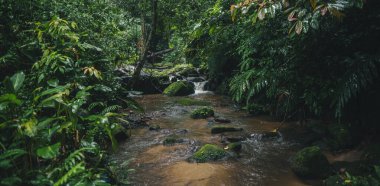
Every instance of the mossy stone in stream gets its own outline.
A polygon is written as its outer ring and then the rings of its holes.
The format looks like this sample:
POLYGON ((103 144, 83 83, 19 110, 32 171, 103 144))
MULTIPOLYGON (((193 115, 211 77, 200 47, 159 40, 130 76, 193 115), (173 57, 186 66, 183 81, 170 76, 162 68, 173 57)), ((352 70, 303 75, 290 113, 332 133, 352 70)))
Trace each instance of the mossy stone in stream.
POLYGON ((302 177, 311 178, 324 178, 328 176, 330 174, 331 170, 330 164, 325 156, 321 151, 319 147, 315 146, 311 146, 313 147, 308 147, 303 149, 298 152, 292 157, 291 162, 291 168, 295 174, 302 177))
POLYGON ((183 141, 183 139, 180 139, 179 136, 175 135, 171 135, 169 136, 163 141, 163 145, 172 145, 176 143, 182 143, 183 141))
POLYGON ((129 136, 127 129, 123 127, 123 126, 119 124, 115 124, 114 126, 113 124, 112 132, 116 140, 119 141, 119 142, 124 140, 128 138, 129 136))
POLYGON ((207 144, 203 146, 192 156, 192 159, 199 163, 203 163, 209 161, 214 161, 222 158, 226 156, 227 153, 221 148, 215 145, 209 144, 207 144))
POLYGON ((165 89, 163 93, 166 95, 171 96, 186 96, 195 93, 194 89, 194 85, 192 83, 185 81, 179 81, 171 84, 165 89))
POLYGON ((183 106, 206 106, 210 105, 210 103, 205 101, 199 100, 188 98, 181 98, 175 101, 175 103, 176 103, 183 106))
POLYGON ((235 132, 244 130, 242 128, 227 126, 215 126, 211 128, 211 132, 212 134, 216 134, 226 132, 235 132))
POLYGON ((153 126, 149 126, 149 130, 153 131, 157 131, 160 130, 161 127, 158 125, 151 125, 153 126))
POLYGON ((238 152, 240 152, 242 148, 242 144, 239 142, 235 142, 237 143, 230 143, 227 145, 227 149, 231 151, 238 152))
POLYGON ((203 119, 214 116, 214 110, 212 108, 206 107, 202 107, 204 108, 200 108, 195 110, 191 113, 191 118, 196 119, 203 119))

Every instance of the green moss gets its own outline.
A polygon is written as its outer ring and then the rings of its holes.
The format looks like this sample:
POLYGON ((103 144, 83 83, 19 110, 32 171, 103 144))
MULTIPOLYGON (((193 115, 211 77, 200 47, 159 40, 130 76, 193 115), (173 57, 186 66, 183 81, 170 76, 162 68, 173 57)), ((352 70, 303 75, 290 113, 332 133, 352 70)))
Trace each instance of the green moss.
POLYGON ((235 127, 227 126, 214 126, 213 128, 212 126, 211 132, 212 134, 216 134, 226 132, 232 132, 241 131, 244 129, 235 127))
POLYGON ((192 157, 196 162, 201 163, 209 161, 214 161, 222 158, 226 156, 226 152, 221 148, 215 145, 210 144, 206 144, 197 151, 192 157))
POLYGON ((194 93, 194 86, 192 83, 184 81, 178 81, 173 83, 166 88, 163 93, 166 95, 171 96, 184 96, 189 95, 194 93))
POLYGON ((180 143, 184 141, 178 137, 180 136, 175 135, 171 135, 167 137, 163 142, 164 145, 171 145, 176 143, 180 143))
POLYGON ((204 108, 200 108, 195 110, 191 113, 191 118, 196 119, 204 119, 209 117, 214 116, 214 110, 212 108, 206 107, 202 107, 204 108))
POLYGON ((315 146, 311 146, 313 147, 308 147, 303 149, 296 153, 296 155, 292 158, 291 165, 291 169, 298 175, 302 177, 313 178, 323 178, 327 176, 328 176, 331 171, 330 165, 326 157, 324 156, 319 147, 315 146))
POLYGON ((119 142, 124 140, 128 138, 129 137, 128 132, 126 128, 119 124, 115 124, 112 129, 112 133, 117 141, 119 141, 119 142))
POLYGON ((231 151, 237 152, 241 151, 242 148, 242 144, 239 142, 235 142, 237 143, 231 143, 227 145, 227 149, 231 151))
POLYGON ((149 127, 149 130, 155 130, 156 131, 160 129, 161 127, 158 125, 153 125, 149 127))
POLYGON ((188 98, 181 98, 175 101, 175 103, 176 103, 183 106, 206 106, 210 105, 210 103, 205 101, 199 100, 188 98))

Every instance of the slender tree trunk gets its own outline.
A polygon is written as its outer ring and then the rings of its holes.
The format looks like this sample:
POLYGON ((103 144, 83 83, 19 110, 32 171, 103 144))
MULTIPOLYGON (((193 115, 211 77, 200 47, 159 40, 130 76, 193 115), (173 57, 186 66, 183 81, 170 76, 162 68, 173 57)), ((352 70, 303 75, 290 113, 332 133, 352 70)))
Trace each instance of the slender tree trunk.
POLYGON ((130 86, 133 88, 138 80, 140 76, 141 71, 144 66, 146 61, 147 61, 148 52, 151 47, 150 45, 151 45, 152 36, 155 35, 156 30, 157 12, 157 4, 158 0, 151 0, 152 8, 152 19, 151 28, 148 35, 146 37, 146 31, 144 18, 142 18, 143 25, 142 26, 142 38, 143 36, 142 47, 141 52, 140 59, 137 64, 134 72, 132 78, 130 86))

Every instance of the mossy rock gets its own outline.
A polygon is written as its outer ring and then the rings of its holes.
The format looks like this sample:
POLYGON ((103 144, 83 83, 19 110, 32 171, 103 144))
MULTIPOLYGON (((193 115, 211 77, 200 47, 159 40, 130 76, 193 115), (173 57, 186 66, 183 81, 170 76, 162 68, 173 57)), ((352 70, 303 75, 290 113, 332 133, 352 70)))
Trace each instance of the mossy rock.
POLYGON ((211 128, 211 133, 213 134, 217 134, 227 132, 235 132, 244 130, 242 128, 227 126, 215 126, 211 128))
POLYGON ((325 156, 321 151, 319 147, 315 146, 311 146, 313 147, 308 147, 303 149, 298 152, 292 157, 291 162, 291 168, 295 174, 302 177, 309 178, 324 178, 328 176, 330 174, 331 170, 330 164, 325 156))
POLYGON ((240 152, 242 148, 242 144, 239 142, 235 142, 237 143, 229 143, 227 146, 227 148, 229 151, 240 152))
POLYGON ((153 131, 157 131, 160 130, 161 127, 158 125, 151 125, 153 126, 149 126, 149 130, 153 131))
POLYGON ((210 105, 210 103, 205 101, 199 100, 188 98, 181 98, 177 100, 176 99, 175 103, 183 106, 206 106, 210 105))
POLYGON ((128 132, 126 128, 119 124, 115 124, 112 129, 112 132, 116 140, 120 142, 121 141, 125 140, 125 139, 129 138, 129 136, 128 132))
POLYGON ((163 141, 163 145, 172 145, 176 143, 182 143, 183 141, 184 140, 178 137, 180 136, 175 135, 171 135, 169 136, 163 141))
POLYGON ((192 83, 185 81, 179 81, 171 84, 165 89, 163 93, 166 95, 171 96, 186 96, 195 93, 194 89, 194 85, 192 83))
POLYGON ((251 103, 253 104, 249 104, 246 108, 248 112, 249 113, 253 115, 260 115, 265 114, 264 107, 264 106, 257 104, 251 103))
POLYGON ((215 161, 221 159, 226 156, 227 153, 221 148, 215 145, 209 144, 207 144, 203 146, 192 156, 192 159, 199 163, 203 163, 209 161, 215 161))
POLYGON ((191 113, 191 118, 196 119, 203 119, 214 116, 214 110, 212 108, 206 107, 202 107, 204 108, 200 108, 195 110, 191 113))
POLYGON ((328 140, 328 144, 331 148, 333 150, 339 150, 351 147, 353 146, 353 138, 351 133, 349 129, 346 125, 338 124, 333 124, 335 125, 330 125, 328 128, 328 130, 330 137, 328 140))
POLYGON ((223 117, 217 117, 213 120, 215 120, 215 122, 222 123, 231 123, 231 120, 223 117))

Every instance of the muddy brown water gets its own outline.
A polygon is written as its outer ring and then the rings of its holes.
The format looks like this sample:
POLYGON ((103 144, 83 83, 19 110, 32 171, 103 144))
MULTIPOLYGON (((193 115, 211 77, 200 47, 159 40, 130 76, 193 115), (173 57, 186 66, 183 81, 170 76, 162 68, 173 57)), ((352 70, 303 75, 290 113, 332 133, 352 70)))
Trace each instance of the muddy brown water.
POLYGON ((289 159, 299 148, 298 144, 287 140, 287 134, 283 134, 281 138, 265 140, 255 137, 262 132, 271 131, 280 126, 280 122, 276 122, 264 117, 253 117, 235 109, 233 104, 227 97, 209 94, 189 96, 191 98, 210 102, 215 111, 216 115, 232 120, 231 125, 243 128, 243 131, 224 134, 226 136, 253 136, 242 142, 243 146, 241 153, 236 156, 213 162, 203 163, 194 163, 187 161, 192 154, 204 144, 210 143, 223 147, 220 134, 211 135, 210 129, 213 124, 206 119, 190 119, 190 112, 198 106, 180 106, 174 102, 180 97, 168 97, 161 95, 146 95, 136 99, 147 113, 160 112, 159 116, 147 122, 152 125, 160 125, 161 131, 150 131, 146 128, 132 130, 132 137, 120 145, 119 150, 111 158, 120 165, 124 165, 126 169, 136 169, 133 173, 127 176, 132 185, 227 185, 257 185, 280 186, 296 186, 309 185, 293 174, 289 167, 289 159), (171 134, 178 134, 185 142, 169 146, 163 146, 162 141, 171 134), (126 161, 130 161, 129 165, 125 166, 126 161))

